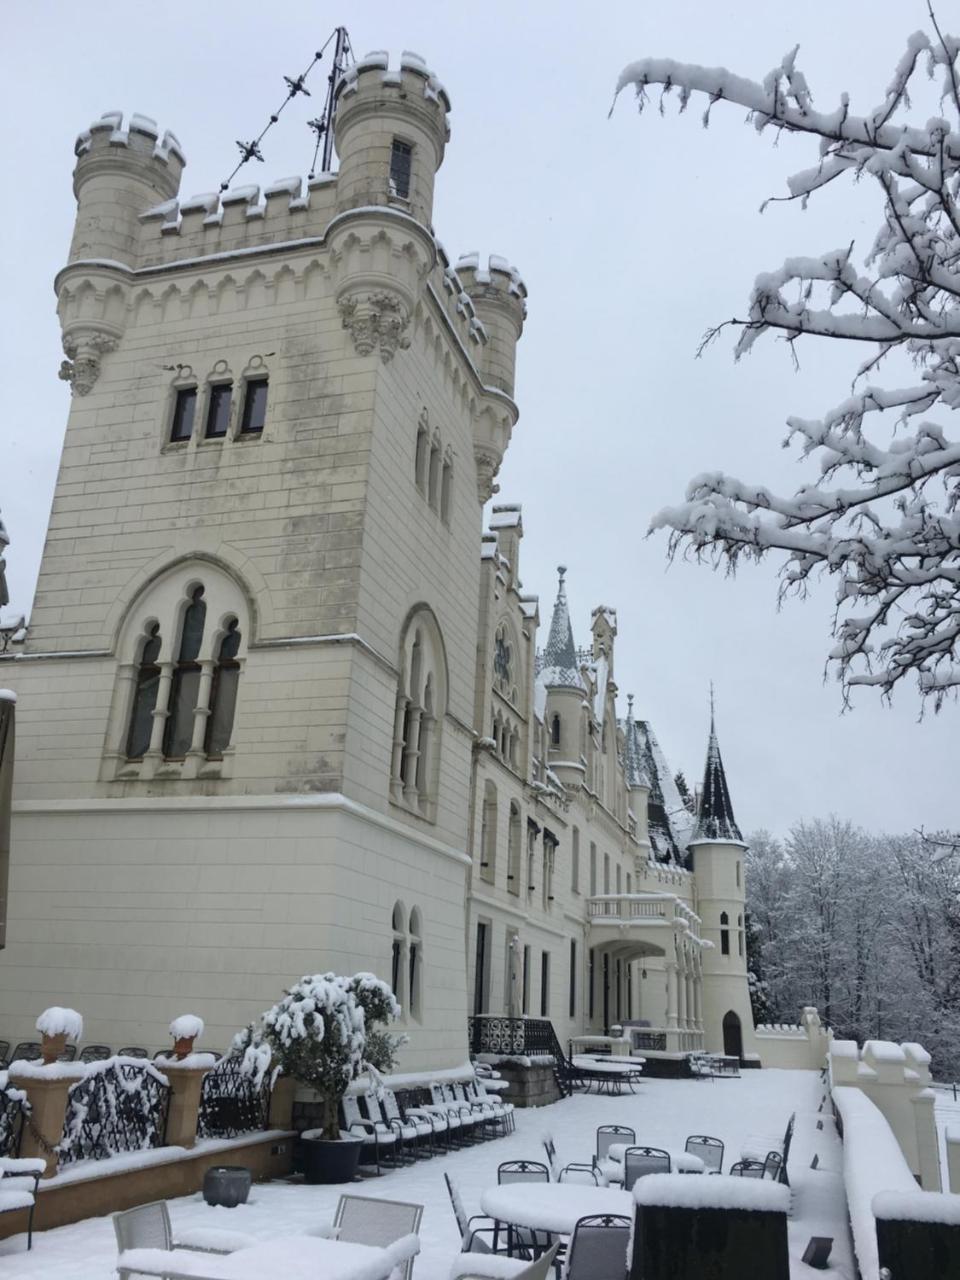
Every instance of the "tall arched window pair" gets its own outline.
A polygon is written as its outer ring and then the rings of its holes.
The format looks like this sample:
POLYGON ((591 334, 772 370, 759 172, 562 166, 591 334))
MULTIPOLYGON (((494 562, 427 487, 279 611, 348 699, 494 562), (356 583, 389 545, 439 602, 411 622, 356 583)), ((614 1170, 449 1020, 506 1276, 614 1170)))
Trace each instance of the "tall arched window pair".
POLYGON ((446 662, 440 631, 432 612, 421 605, 410 616, 403 632, 400 654, 400 678, 396 705, 390 786, 391 799, 423 817, 434 820, 439 772, 440 747, 447 692, 446 662))
POLYGON ((422 1011, 422 983, 423 949, 421 915, 419 908, 413 907, 410 913, 408 930, 405 910, 402 903, 398 902, 393 906, 392 919, 393 937, 391 963, 391 984, 394 994, 402 1008, 402 1015, 420 1019, 422 1011))
POLYGON ((427 411, 423 410, 418 423, 415 454, 415 480, 416 486, 432 510, 439 515, 445 525, 450 523, 453 488, 453 453, 448 445, 444 450, 439 431, 435 428, 431 436, 427 411))
POLYGON ((208 632, 204 585, 194 584, 179 619, 170 618, 171 628, 179 627, 175 658, 163 659, 163 637, 160 621, 150 621, 140 642, 126 740, 126 758, 139 761, 150 751, 172 760, 183 759, 188 753, 201 754, 213 759, 221 759, 231 740, 240 673, 238 657, 242 638, 237 616, 225 617, 212 638, 208 632))

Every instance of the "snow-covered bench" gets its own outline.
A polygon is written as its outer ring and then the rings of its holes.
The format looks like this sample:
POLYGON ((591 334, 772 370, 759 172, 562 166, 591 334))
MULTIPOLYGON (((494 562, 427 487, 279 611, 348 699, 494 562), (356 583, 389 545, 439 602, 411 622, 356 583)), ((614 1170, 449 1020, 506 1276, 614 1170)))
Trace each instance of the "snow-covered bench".
POLYGON ((32 1227, 39 1181, 46 1168, 46 1161, 38 1158, 24 1158, 0 1157, 0 1213, 17 1211, 25 1209, 29 1210, 28 1219, 28 1251, 32 1246, 32 1227))

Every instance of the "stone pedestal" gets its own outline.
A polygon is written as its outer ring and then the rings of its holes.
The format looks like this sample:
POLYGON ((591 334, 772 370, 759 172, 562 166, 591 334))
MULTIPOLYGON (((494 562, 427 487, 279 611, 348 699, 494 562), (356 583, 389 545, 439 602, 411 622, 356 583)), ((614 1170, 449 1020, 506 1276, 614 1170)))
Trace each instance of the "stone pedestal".
POLYGON ((166 1145, 190 1149, 195 1145, 200 1101, 203 1080, 210 1067, 186 1067, 166 1062, 159 1068, 169 1081, 171 1090, 166 1131, 166 1145))
POLYGON ((561 1099, 552 1066, 538 1064, 527 1066, 510 1062, 497 1063, 497 1068, 502 1078, 508 1082, 509 1088, 501 1095, 517 1107, 534 1107, 547 1105, 561 1099))
POLYGON ((61 1141, 70 1087, 77 1082, 75 1078, 52 1075, 46 1078, 34 1073, 24 1077, 12 1071, 9 1077, 9 1084, 26 1092, 31 1110, 24 1124, 20 1152, 21 1157, 40 1158, 45 1160, 46 1168, 42 1178, 52 1178, 58 1171, 58 1153, 53 1149, 61 1141))
POLYGON ((282 1076, 277 1079, 271 1093, 269 1109, 268 1125, 272 1129, 288 1130, 292 1128, 292 1115, 296 1081, 290 1077, 282 1076))

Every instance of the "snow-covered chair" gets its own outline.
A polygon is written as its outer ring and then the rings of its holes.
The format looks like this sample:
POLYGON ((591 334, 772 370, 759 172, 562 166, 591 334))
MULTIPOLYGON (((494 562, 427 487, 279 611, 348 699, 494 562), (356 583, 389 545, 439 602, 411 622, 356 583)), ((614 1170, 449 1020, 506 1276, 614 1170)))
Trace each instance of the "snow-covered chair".
POLYGON ((596 1131, 596 1143, 597 1149, 593 1163, 604 1183, 622 1183, 624 1174, 622 1163, 611 1159, 609 1155, 609 1148, 614 1145, 633 1145, 637 1142, 634 1128, 613 1124, 599 1126, 596 1131))
POLYGON ((730 1167, 729 1172, 729 1176, 749 1177, 762 1179, 764 1172, 764 1162, 750 1159, 744 1159, 737 1162, 730 1167))
MULTIPOLYGON (((418 1234, 424 1206, 418 1204, 341 1194, 333 1221, 336 1238, 342 1242, 360 1244, 384 1248, 407 1236, 418 1234)), ((414 1259, 410 1256, 395 1271, 400 1280, 411 1280, 414 1259)))
POLYGON ((406 1122, 401 1115, 387 1116, 381 1100, 376 1093, 371 1091, 362 1096, 362 1101, 369 1120, 378 1126, 378 1132, 392 1132, 397 1137, 397 1158, 402 1163, 414 1163, 417 1158, 417 1141, 419 1136, 416 1126, 406 1122))
POLYGON ((396 1160, 397 1136, 383 1121, 379 1125, 361 1116, 358 1098, 354 1095, 347 1095, 342 1098, 341 1109, 343 1120, 342 1137, 361 1141, 365 1149, 373 1151, 377 1174, 381 1172, 381 1153, 396 1160))
POLYGON ((499 1241, 499 1226, 495 1220, 487 1216, 481 1215, 468 1216, 465 1209, 459 1189, 446 1171, 444 1178, 461 1237, 461 1245, 463 1252, 474 1252, 488 1255, 496 1254, 499 1241), (490 1236, 489 1242, 483 1237, 490 1236))
POLYGON ((11 1062, 20 1061, 36 1061, 40 1060, 42 1055, 40 1042, 35 1041, 20 1042, 13 1049, 10 1060, 11 1062))
POLYGON ((479 1103, 489 1111, 500 1135, 504 1136, 513 1131, 514 1126, 513 1113, 513 1105, 494 1094, 488 1094, 482 1082, 476 1078, 464 1084, 464 1092, 468 1101, 479 1103))
POLYGON ((560 1243, 554 1245, 534 1261, 520 1261, 493 1255, 473 1254, 462 1254, 455 1260, 450 1272, 450 1280, 547 1280, 554 1265, 560 1243))
POLYGON ((632 1227, 631 1217, 609 1214, 587 1216, 578 1220, 567 1251, 564 1280, 625 1280, 627 1251, 632 1227))
POLYGON ((431 1094, 436 1102, 445 1104, 456 1110, 461 1120, 461 1127, 467 1135, 472 1138, 476 1137, 483 1126, 483 1119, 462 1097, 458 1099, 451 1084, 436 1084, 431 1086, 431 1094))
POLYGON ((109 1046, 100 1044, 89 1044, 84 1046, 79 1056, 80 1063, 87 1063, 106 1060, 113 1056, 112 1050, 109 1046))
POLYGON ((46 1167, 45 1160, 38 1158, 26 1158, 0 1157, 0 1213, 28 1209, 27 1238, 27 1249, 32 1249, 32 1231, 39 1181, 46 1167))
MULTIPOLYGON (((221 1255, 256 1244, 256 1238, 245 1233, 217 1229, 194 1228, 185 1232, 182 1239, 174 1240, 167 1203, 160 1201, 142 1205, 112 1215, 118 1250, 121 1255, 129 1251, 147 1249, 169 1252, 175 1249, 221 1255)), ((119 1280, 136 1280, 143 1273, 118 1266, 119 1280)))
POLYGON ((439 1127, 446 1124, 439 1118, 401 1104, 394 1090, 384 1088, 381 1093, 379 1104, 385 1120, 395 1128, 398 1121, 403 1126, 404 1140, 410 1141, 410 1129, 413 1133, 414 1152, 418 1156, 432 1156, 436 1151, 434 1140, 435 1136, 444 1131, 439 1127))
POLYGON ((579 1163, 574 1162, 563 1164, 559 1158, 553 1138, 550 1133, 545 1133, 542 1139, 548 1162, 554 1181, 559 1183, 567 1180, 596 1186, 601 1184, 601 1175, 599 1171, 593 1164, 579 1163))
POLYGON ((703 1160, 706 1172, 713 1174, 718 1174, 722 1172, 724 1152, 724 1143, 719 1139, 706 1135, 691 1135, 686 1140, 684 1150, 688 1153, 697 1156, 703 1160))
POLYGON ((624 1172, 623 1180, 624 1190, 630 1191, 638 1178, 656 1173, 671 1173, 671 1158, 668 1151, 650 1147, 636 1146, 627 1148, 624 1154, 623 1166, 624 1172))

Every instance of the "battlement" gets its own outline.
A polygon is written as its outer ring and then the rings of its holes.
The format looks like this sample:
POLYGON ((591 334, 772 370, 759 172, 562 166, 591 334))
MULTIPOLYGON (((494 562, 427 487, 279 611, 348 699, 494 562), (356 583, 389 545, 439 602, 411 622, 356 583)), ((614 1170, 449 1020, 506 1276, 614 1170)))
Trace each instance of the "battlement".
POLYGON ((500 255, 490 254, 485 267, 480 265, 480 256, 476 251, 461 256, 456 265, 455 275, 470 298, 477 315, 484 326, 488 339, 482 361, 483 372, 487 381, 512 395, 514 386, 516 344, 522 332, 526 311, 527 288, 517 269, 500 255))
POLYGON ((449 140, 450 133, 448 113, 451 109, 451 102, 446 89, 434 72, 430 70, 422 56, 412 51, 403 50, 398 68, 391 68, 389 51, 371 51, 347 70, 337 89, 338 106, 348 96, 372 91, 379 93, 386 89, 398 89, 414 94, 425 102, 434 104, 443 111, 445 132, 444 141, 449 140))
POLYGON ((130 113, 128 128, 123 129, 123 112, 109 110, 77 135, 73 153, 79 158, 104 150, 126 148, 131 155, 140 154, 175 168, 177 178, 186 164, 186 158, 175 134, 168 130, 161 135, 155 120, 139 113, 130 113))

